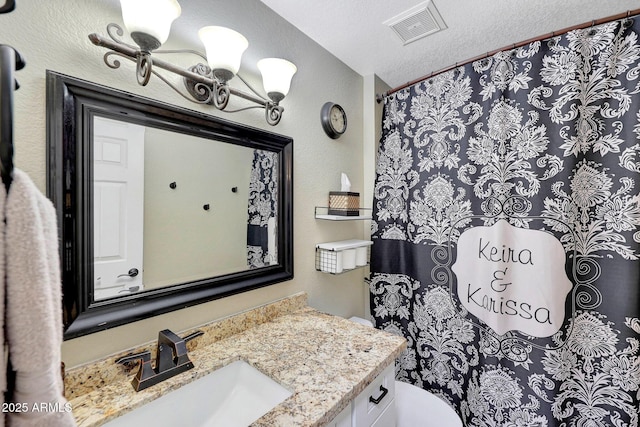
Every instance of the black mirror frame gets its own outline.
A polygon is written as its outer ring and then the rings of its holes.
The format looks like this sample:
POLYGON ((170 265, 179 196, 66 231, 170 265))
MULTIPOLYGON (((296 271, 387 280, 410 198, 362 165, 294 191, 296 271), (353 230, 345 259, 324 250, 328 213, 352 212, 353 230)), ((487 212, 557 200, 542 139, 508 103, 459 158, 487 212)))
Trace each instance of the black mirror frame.
POLYGON ((293 142, 291 138, 121 91, 47 70, 47 194, 57 210, 60 249, 63 302, 64 340, 70 339, 227 296, 292 279, 293 275, 293 142), (278 264, 261 268, 179 284, 113 299, 93 301, 93 244, 92 154, 91 139, 93 118, 95 114, 244 146, 278 152, 280 163, 278 232, 278 264))

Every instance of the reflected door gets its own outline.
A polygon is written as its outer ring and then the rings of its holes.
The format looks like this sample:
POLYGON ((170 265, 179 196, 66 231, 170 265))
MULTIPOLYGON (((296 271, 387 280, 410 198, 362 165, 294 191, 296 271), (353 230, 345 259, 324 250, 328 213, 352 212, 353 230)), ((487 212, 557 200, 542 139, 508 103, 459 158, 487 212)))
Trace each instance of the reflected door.
POLYGON ((94 206, 94 299, 98 300, 143 290, 143 233, 144 207, 144 143, 145 127, 120 121, 116 121, 100 117, 94 117, 94 180, 93 184, 94 206))

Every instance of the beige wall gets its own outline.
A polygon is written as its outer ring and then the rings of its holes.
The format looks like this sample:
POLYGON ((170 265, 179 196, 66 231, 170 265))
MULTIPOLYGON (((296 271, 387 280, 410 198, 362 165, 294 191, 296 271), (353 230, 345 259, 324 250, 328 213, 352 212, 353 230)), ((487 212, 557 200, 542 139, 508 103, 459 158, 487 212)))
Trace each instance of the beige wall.
MULTIPOLYGON (((109 69, 102 60, 105 50, 92 45, 86 36, 93 32, 104 34, 108 22, 121 23, 119 4, 116 0, 61 0, 41 2, 18 0, 18 8, 10 14, 0 16, 0 42, 12 45, 24 55, 28 66, 17 74, 22 87, 15 95, 15 164, 29 174, 40 189, 45 192, 46 175, 45 92, 45 70, 49 69, 170 103, 204 111, 217 116, 284 134, 294 138, 294 230, 295 276, 293 280, 225 298, 68 341, 63 344, 63 360, 71 367, 156 338, 159 330, 166 328, 179 331, 302 291, 308 292, 310 305, 323 311, 343 316, 364 315, 364 270, 360 269, 341 275, 330 275, 314 271, 315 243, 363 237, 363 223, 319 221, 313 218, 314 206, 326 205, 329 191, 340 189, 340 172, 349 174, 353 191, 363 192, 363 126, 372 126, 363 116, 363 78, 305 36, 257 0, 220 0, 212 8, 212 25, 226 25, 243 33, 251 43, 243 59, 241 74, 260 87, 255 62, 261 57, 281 55, 297 64, 298 72, 293 81, 290 94, 283 102, 285 113, 281 123, 275 129, 265 124, 261 110, 251 110, 235 114, 223 113, 187 102, 155 78, 144 88, 136 84, 133 65, 127 62, 118 70, 109 69), (321 106, 327 101, 337 102, 343 106, 349 117, 349 128, 340 140, 331 140, 323 133, 319 120, 321 106)), ((203 50, 197 40, 197 27, 190 26, 189 11, 189 1, 182 1, 183 16, 174 26, 168 44, 168 48, 189 48, 203 50)), ((164 59, 189 64, 194 58, 180 59, 175 55, 164 55, 164 59)))

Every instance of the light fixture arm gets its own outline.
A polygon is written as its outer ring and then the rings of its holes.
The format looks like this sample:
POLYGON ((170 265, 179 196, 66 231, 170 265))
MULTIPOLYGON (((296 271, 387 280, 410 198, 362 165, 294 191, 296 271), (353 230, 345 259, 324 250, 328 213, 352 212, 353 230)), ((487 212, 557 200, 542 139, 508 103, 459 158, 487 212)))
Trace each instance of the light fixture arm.
MULTIPOLYGON (((182 68, 152 56, 151 52, 143 51, 118 39, 116 35, 123 36, 123 29, 116 24, 112 23, 107 26, 107 32, 110 38, 94 33, 90 34, 89 39, 94 45, 110 49, 103 57, 105 64, 114 70, 120 67, 120 62, 116 59, 111 60, 114 55, 128 59, 136 63, 137 82, 144 87, 149 82, 151 74, 155 75, 186 99, 199 104, 213 104, 217 109, 232 112, 242 111, 251 108, 264 108, 266 121, 270 125, 274 126, 279 123, 284 109, 277 102, 263 97, 256 92, 246 81, 236 74, 245 85, 251 90, 252 94, 231 87, 226 83, 215 78, 209 66, 204 64, 198 64, 187 69, 182 68), (165 78, 155 71, 156 67, 183 77, 189 96, 185 94, 165 78), (231 95, 239 97, 258 105, 236 110, 225 110, 231 95)), ((152 54, 167 53, 189 53, 197 55, 206 60, 205 56, 195 50, 157 50, 152 54)))

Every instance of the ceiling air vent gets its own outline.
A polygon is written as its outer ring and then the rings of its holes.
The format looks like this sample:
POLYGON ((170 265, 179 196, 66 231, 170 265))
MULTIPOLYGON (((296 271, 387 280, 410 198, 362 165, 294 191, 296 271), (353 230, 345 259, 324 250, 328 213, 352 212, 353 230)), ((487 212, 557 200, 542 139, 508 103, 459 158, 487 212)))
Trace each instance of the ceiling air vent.
POLYGON ((389 26, 400 38, 405 45, 432 34, 447 28, 441 16, 432 1, 428 1, 420 4, 382 23, 389 26))

